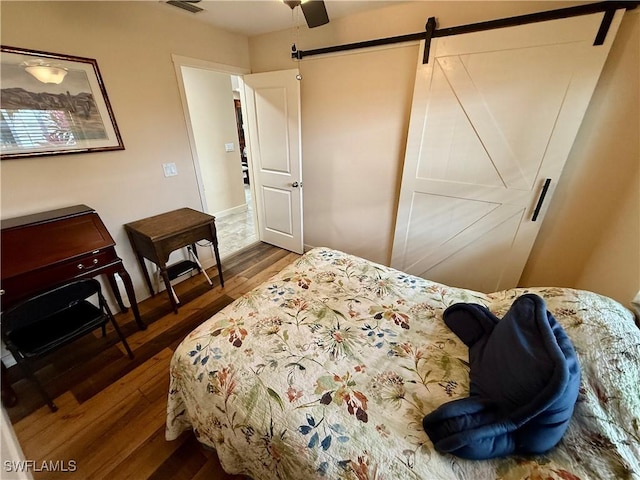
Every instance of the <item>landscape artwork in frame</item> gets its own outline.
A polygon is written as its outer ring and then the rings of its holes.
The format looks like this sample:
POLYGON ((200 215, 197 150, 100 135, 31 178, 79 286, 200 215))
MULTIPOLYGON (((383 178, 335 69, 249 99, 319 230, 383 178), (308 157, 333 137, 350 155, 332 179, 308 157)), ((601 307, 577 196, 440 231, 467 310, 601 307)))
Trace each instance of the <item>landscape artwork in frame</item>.
POLYGON ((124 148, 97 64, 94 59, 1 46, 0 59, 0 160, 38 156, 117 150, 124 148))

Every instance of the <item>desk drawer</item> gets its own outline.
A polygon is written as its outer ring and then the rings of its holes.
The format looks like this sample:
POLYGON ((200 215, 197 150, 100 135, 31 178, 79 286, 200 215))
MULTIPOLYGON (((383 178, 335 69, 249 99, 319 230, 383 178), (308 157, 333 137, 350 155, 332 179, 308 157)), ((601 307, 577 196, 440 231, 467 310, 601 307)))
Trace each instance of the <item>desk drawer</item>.
POLYGON ((91 276, 93 272, 99 270, 109 264, 120 260, 112 249, 108 249, 72 259, 54 266, 46 274, 56 278, 69 279, 85 276, 91 276))
POLYGON ((19 300, 62 283, 78 278, 98 276, 105 267, 121 262, 113 248, 108 248, 39 269, 1 280, 4 292, 2 299, 2 308, 5 309, 19 300))
POLYGON ((112 252, 106 251, 101 251, 81 258, 74 262, 70 262, 70 265, 66 265, 65 267, 73 267, 72 270, 79 274, 103 267, 113 261, 119 259, 112 252))

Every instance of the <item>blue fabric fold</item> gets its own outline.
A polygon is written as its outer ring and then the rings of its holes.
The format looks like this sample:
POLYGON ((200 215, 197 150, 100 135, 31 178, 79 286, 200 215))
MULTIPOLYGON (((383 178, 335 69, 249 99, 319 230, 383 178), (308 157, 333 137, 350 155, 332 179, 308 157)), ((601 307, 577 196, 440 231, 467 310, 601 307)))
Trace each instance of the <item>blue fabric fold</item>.
POLYGON ((561 326, 547 310, 543 298, 533 294, 526 294, 516 299, 501 321, 482 305, 463 303, 453 305, 444 312, 444 322, 469 348, 470 378, 470 396, 444 404, 423 418, 423 427, 438 451, 470 459, 485 459, 517 454, 540 454, 552 448, 560 441, 568 426, 577 399, 580 382, 580 369, 573 345, 561 326))

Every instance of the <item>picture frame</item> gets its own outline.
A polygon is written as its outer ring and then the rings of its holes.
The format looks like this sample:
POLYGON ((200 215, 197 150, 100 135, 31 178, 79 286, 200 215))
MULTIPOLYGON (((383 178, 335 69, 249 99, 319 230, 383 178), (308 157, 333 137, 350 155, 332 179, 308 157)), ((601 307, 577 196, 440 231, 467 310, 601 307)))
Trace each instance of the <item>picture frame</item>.
POLYGON ((0 160, 14 159, 64 154, 125 150, 97 63, 94 59, 7 46, 1 45, 0 53, 0 160))

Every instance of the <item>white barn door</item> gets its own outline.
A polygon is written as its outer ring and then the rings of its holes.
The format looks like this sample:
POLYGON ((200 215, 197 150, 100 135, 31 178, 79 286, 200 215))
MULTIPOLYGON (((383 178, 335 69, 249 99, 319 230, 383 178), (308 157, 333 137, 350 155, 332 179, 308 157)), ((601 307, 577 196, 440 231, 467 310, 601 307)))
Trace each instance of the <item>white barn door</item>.
POLYGON ((243 76, 244 96, 242 103, 245 107, 248 130, 248 155, 251 167, 251 181, 256 199, 258 230, 260 240, 297 253, 303 253, 303 226, 300 109, 300 83, 297 78, 298 70, 287 70, 247 75, 243 76))
POLYGON ((535 222, 532 218, 546 179, 550 185, 543 203, 547 204, 567 158, 623 15, 623 11, 617 11, 603 45, 593 45, 603 17, 602 13, 432 39, 428 64, 422 64, 423 41, 419 58, 392 253, 392 266, 419 276, 451 285, 482 291, 495 291, 516 286, 528 257, 546 210, 542 208, 535 222))

